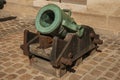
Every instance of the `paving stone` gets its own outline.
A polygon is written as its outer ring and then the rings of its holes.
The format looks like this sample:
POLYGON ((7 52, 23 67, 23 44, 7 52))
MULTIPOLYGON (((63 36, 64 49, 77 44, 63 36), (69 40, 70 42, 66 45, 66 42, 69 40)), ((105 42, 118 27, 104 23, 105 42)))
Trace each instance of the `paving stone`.
POLYGON ((119 46, 112 45, 107 48, 113 50, 114 50, 119 46))
POLYGON ((32 77, 32 75, 28 74, 22 74, 24 75, 20 76, 20 79, 23 80, 30 80, 32 77))
POLYGON ((80 80, 81 76, 76 74, 72 74, 69 78, 69 80, 80 80))
POLYGON ((39 72, 39 70, 34 70, 30 73, 34 74, 38 74, 39 72))
POLYGON ((83 69, 87 70, 88 71, 92 69, 93 67, 93 66, 86 64, 85 65, 81 65, 83 69))
POLYGON ((26 66, 25 67, 25 68, 30 69, 34 68, 33 67, 29 65, 28 65, 26 66))
POLYGON ((119 55, 120 55, 120 48, 118 48, 119 49, 115 52, 119 55))
POLYGON ((27 70, 25 69, 21 69, 16 72, 16 73, 20 74, 24 74, 27 70))
POLYGON ((104 62, 102 63, 101 64, 101 65, 107 67, 111 65, 112 64, 108 62, 104 62))
POLYGON ((18 69, 22 67, 24 65, 21 63, 17 63, 12 66, 17 69, 18 69))
POLYGON ((120 80, 120 77, 118 77, 114 80, 120 80))
POLYGON ((0 51, 0 56, 4 57, 9 56, 9 54, 4 52, 5 53, 1 52, 0 51))
POLYGON ((2 65, 6 67, 9 66, 10 66, 14 63, 10 62, 7 62, 2 65))
POLYGON ((104 77, 101 77, 97 80, 110 80, 104 77))
POLYGON ((104 59, 101 57, 95 57, 92 59, 98 62, 102 61, 104 59))
MULTIPOLYGON (((9 56, 13 58, 18 58, 20 56, 17 54, 13 54, 9 56)), ((14 51, 14 53, 15 53, 15 52, 14 51)))
POLYGON ((87 73, 87 71, 82 69, 78 69, 77 72, 78 73, 81 75, 85 75, 83 74, 87 73))
POLYGON ((108 58, 107 61, 111 62, 115 62, 116 60, 113 58, 108 58))
POLYGON ((0 66, 0 70, 3 70, 5 68, 2 66, 0 66))
POLYGON ((50 79, 53 80, 59 80, 61 79, 55 78, 50 79))
POLYGON ((44 80, 46 79, 42 76, 37 76, 33 79, 36 80, 44 80))
POLYGON ((4 77, 6 74, 5 72, 0 72, 0 78, 4 77))
POLYGON ((24 63, 28 63, 29 61, 28 57, 27 59, 24 59, 23 61, 24 63))
POLYGON ((6 77, 8 80, 12 80, 18 77, 17 76, 16 74, 11 74, 6 77))
POLYGON ((104 52, 109 53, 111 53, 111 50, 110 49, 106 49, 105 51, 104 49, 104 52))
POLYGON ((115 58, 118 58, 119 56, 114 54, 109 57, 115 58))
POLYGON ((115 74, 114 73, 109 71, 110 72, 108 72, 104 75, 109 78, 113 78, 115 74))
POLYGON ((6 71, 4 72, 11 73, 15 71, 15 68, 12 67, 9 67, 3 71, 6 71))
POLYGON ((120 63, 119 62, 114 65, 119 68, 120 68, 120 63))
POLYGON ((96 69, 92 70, 90 74, 96 77, 100 76, 102 73, 102 72, 96 69))
POLYGON ((53 77, 53 75, 43 72, 40 73, 44 76, 47 76, 48 78, 53 77))
POLYGON ((89 75, 85 75, 82 79, 83 80, 96 80, 93 76, 89 75))
POLYGON ((6 62, 10 60, 10 58, 5 58, 1 59, 2 61, 6 62))
POLYGON ((106 53, 100 53, 99 56, 102 57, 107 57, 109 55, 106 53))
POLYGON ((98 64, 96 61, 92 60, 89 61, 90 64, 95 66, 96 65, 98 64))
POLYGON ((118 69, 120 68, 114 67, 109 70, 116 73, 120 70, 118 69))
POLYGON ((11 59, 12 61, 13 62, 15 63, 21 61, 21 59, 17 58, 13 58, 11 59))
POLYGON ((101 47, 104 48, 109 46, 109 44, 105 43, 103 43, 101 47))
POLYGON ((104 71, 108 68, 101 66, 96 66, 96 69, 102 71, 104 71))
POLYGON ((118 74, 119 78, 120 76, 120 71, 118 74))
POLYGON ((109 44, 113 43, 114 40, 111 38, 112 39, 107 39, 106 43, 109 44))

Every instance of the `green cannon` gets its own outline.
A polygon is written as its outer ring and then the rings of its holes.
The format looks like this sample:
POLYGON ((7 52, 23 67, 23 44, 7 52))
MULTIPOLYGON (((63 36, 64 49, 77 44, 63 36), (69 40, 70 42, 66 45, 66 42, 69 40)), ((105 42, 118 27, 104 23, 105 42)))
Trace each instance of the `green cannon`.
POLYGON ((40 9, 40 10, 36 18, 36 27, 39 32, 43 34, 49 34, 55 36, 65 37, 67 33, 76 33, 76 36, 77 34, 80 38, 83 34, 84 28, 80 25, 76 24, 76 23, 72 17, 71 19, 71 12, 72 11, 68 10, 63 9, 63 10, 58 7, 59 6, 52 4, 48 4, 50 5, 47 5, 40 9))
POLYGON ((92 51, 94 49, 98 51, 98 44, 102 44, 102 40, 99 39, 99 35, 94 32, 93 28, 90 27, 85 25, 78 25, 71 16, 71 11, 69 10, 64 9, 60 9, 57 5, 53 4, 48 4, 40 9, 40 11, 39 11, 35 21, 35 26, 38 32, 34 33, 27 30, 24 31, 24 41, 23 45, 21 45, 22 50, 23 48, 23 53, 29 57, 30 61, 30 63, 35 64, 37 59, 37 63, 39 63, 35 66, 41 67, 43 64, 42 70, 47 70, 47 74, 49 71, 50 73, 60 77, 64 75, 66 72, 67 71, 73 71, 72 69, 74 65, 78 65, 78 62, 79 64, 81 60, 83 60, 84 55, 86 55, 92 51), (52 66, 52 71, 50 68, 44 61, 48 62, 52 66), (53 72, 55 71, 53 69, 58 70, 57 72, 53 72), (43 62, 40 60, 44 60, 43 62))

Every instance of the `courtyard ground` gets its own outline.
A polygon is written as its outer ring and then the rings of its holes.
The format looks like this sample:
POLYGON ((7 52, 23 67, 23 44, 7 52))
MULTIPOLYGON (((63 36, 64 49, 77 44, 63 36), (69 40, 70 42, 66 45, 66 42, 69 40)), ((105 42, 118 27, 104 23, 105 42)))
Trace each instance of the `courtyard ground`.
POLYGON ((56 77, 49 74, 43 72, 31 66, 30 66, 28 57, 24 55, 23 54, 22 49, 21 51, 20 46, 23 42, 23 31, 24 29, 28 29, 32 31, 35 31, 34 20, 32 19, 28 19, 26 20, 17 18, 16 16, 11 16, 10 14, 3 10, 4 11, 0 11, 0 80, 120 80, 120 37, 111 37, 107 35, 100 34, 101 38, 104 42, 103 45, 100 46, 100 50, 101 48, 102 52, 96 52, 85 59, 83 61, 76 69, 76 72, 74 73, 69 73, 69 72, 64 76, 61 78, 56 78, 56 77))

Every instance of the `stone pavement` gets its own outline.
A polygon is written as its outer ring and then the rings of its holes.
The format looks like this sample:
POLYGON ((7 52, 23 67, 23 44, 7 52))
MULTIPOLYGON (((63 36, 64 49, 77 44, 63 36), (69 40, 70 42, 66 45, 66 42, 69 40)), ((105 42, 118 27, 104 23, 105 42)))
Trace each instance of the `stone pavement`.
MULTIPOLYGON (((96 52, 85 59, 83 61, 76 69, 75 67, 76 72, 74 73, 69 73, 69 72, 64 76, 61 78, 57 78, 51 75, 38 70, 38 69, 31 67, 29 63, 28 57, 24 56, 22 51, 20 48, 21 43, 22 45, 23 37, 23 31, 24 29, 28 29, 34 31, 34 20, 24 20, 16 18, 17 19, 8 20, 1 22, 0 23, 0 80, 120 80, 120 37, 114 37, 106 36, 101 34, 101 38, 104 40, 104 44, 99 48, 103 51, 101 52, 96 52)), ((9 16, 2 16, 6 14, 2 13, 0 15, 0 20, 2 17, 4 18, 9 16)))

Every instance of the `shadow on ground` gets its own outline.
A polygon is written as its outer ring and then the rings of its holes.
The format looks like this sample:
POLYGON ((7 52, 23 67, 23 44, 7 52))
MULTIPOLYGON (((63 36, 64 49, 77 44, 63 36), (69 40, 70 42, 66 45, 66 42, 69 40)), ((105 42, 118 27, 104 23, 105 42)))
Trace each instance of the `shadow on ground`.
POLYGON ((10 16, 8 17, 0 18, 0 22, 2 22, 15 19, 18 17, 14 16, 10 16))

